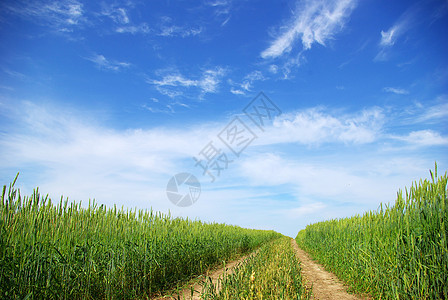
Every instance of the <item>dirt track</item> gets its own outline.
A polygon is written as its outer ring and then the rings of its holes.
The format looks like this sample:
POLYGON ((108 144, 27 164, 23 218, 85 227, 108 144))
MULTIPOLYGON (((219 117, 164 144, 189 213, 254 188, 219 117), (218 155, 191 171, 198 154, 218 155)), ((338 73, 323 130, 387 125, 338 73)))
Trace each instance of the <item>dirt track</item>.
POLYGON ((296 241, 292 238, 291 243, 301 263, 302 271, 306 284, 310 288, 312 284, 312 287, 314 299, 325 300, 335 300, 333 299, 341 300, 364 299, 369 299, 369 298, 357 296, 352 294, 348 294, 342 282, 333 274, 327 271, 320 265, 313 261, 307 253, 298 247, 296 241))
MULTIPOLYGON (((291 238, 291 244, 300 262, 301 262, 302 272, 307 288, 312 288, 314 299, 325 300, 346 300, 369 299, 371 298, 354 295, 347 293, 346 289, 342 282, 332 273, 327 271, 320 265, 312 260, 306 252, 299 248, 295 240, 291 238)), ((197 280, 179 292, 174 292, 170 295, 156 298, 154 299, 177 299, 180 295, 180 299, 191 300, 199 300, 202 289, 202 284, 197 280), (194 291, 192 298, 191 294, 191 287, 194 291)), ((206 273, 205 275, 211 278, 215 287, 219 288, 218 284, 218 280, 225 271, 229 275, 235 266, 246 259, 250 255, 256 254, 255 250, 253 253, 230 262, 226 264, 225 268, 220 268, 206 273)))
MULTIPOLYGON (((200 295, 202 290, 202 286, 199 281, 194 282, 196 283, 191 284, 188 288, 184 288, 183 290, 179 292, 173 293, 173 295, 156 298, 157 300, 162 299, 178 299, 178 295, 180 299, 191 300, 201 300, 200 295), (192 286, 194 291, 192 298, 191 294, 191 290, 192 286)), ((251 255, 255 254, 258 251, 256 250, 248 255, 242 257, 238 259, 227 263, 226 266, 206 273, 206 276, 210 277, 215 287, 219 288, 218 284, 218 280, 223 273, 226 272, 226 274, 231 274, 234 267, 251 255)))

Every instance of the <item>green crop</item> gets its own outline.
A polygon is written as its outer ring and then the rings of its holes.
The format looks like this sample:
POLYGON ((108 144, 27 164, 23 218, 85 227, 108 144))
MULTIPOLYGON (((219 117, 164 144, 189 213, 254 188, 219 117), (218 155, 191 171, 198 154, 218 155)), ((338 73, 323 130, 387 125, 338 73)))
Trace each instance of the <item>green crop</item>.
POLYGON ((8 189, 4 186, 0 204, 0 298, 19 299, 124 299, 147 298, 162 290, 169 289, 219 263, 251 250, 263 243, 281 236, 277 232, 246 229, 215 223, 209 224, 198 221, 176 218, 152 211, 116 209, 118 207, 107 209, 92 202, 85 208, 78 203, 64 201, 54 204, 47 196, 42 198, 37 188, 30 197, 22 197, 19 190, 14 187, 15 179, 8 189))
POLYGON ((448 211, 447 186, 447 173, 437 179, 437 164, 434 173, 431 172, 431 180, 422 180, 414 183, 410 189, 405 191, 405 196, 399 191, 395 204, 391 207, 381 205, 378 210, 348 218, 317 223, 307 226, 305 230, 300 231, 296 238, 298 244, 346 282, 356 291, 369 293, 377 298, 385 299, 448 299, 448 254, 447 233, 448 211))
POLYGON ((211 280, 206 280, 202 294, 202 299, 221 299, 226 300, 243 299, 247 300, 256 299, 310 299, 311 292, 305 288, 302 281, 301 270, 298 260, 291 245, 291 239, 286 236, 263 245, 252 255, 234 269, 233 273, 222 277, 217 284, 221 291, 216 292, 216 288, 213 284, 211 280))

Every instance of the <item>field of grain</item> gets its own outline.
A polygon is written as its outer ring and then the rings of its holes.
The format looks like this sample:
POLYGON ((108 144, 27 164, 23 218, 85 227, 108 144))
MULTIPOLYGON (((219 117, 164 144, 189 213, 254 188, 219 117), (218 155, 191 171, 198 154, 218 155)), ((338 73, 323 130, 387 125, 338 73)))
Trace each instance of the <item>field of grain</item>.
POLYGON ((117 209, 116 207, 108 209, 91 202, 85 209, 78 203, 63 201, 54 204, 48 197, 42 197, 37 189, 30 197, 22 197, 12 183, 9 188, 4 187, 0 204, 0 298, 25 299, 137 299, 146 298, 159 291, 170 288, 201 273, 224 260, 230 259, 252 250, 264 243, 280 236, 277 232, 246 229, 222 224, 209 224, 198 221, 176 218, 151 211, 117 209))
MULTIPOLYGON (((30 197, 20 195, 20 191, 14 187, 17 177, 9 187, 4 186, 0 204, 0 298, 11 299, 152 299, 159 297, 170 298, 170 291, 182 289, 185 284, 200 275, 194 284, 201 287, 194 299, 307 299, 313 298, 312 282, 307 282, 297 254, 310 255, 324 266, 308 267, 308 279, 315 277, 309 271, 322 272, 331 271, 348 286, 351 291, 377 299, 448 299, 448 250, 446 225, 448 220, 447 173, 438 177, 437 166, 431 178, 415 182, 409 190, 399 191, 394 205, 381 205, 378 210, 347 218, 325 221, 309 225, 297 235, 296 240, 302 251, 287 237, 273 231, 246 229, 235 226, 177 218, 152 211, 106 208, 90 202, 87 206, 65 200, 54 203, 46 196, 41 196, 37 188, 30 197), (231 269, 222 268, 222 275, 215 281, 205 276, 206 271, 248 254, 248 258, 231 269)), ((319 282, 319 294, 329 299, 325 285, 332 285, 331 279, 319 282)), ((348 295, 341 283, 337 295, 345 295, 346 299, 360 299, 355 295, 348 295)), ((334 276, 328 273, 320 277, 327 278, 334 276)))
POLYGON ((301 274, 301 269, 291 244, 291 239, 287 237, 282 237, 271 242, 264 244, 254 255, 250 257, 242 264, 236 267, 233 273, 223 277, 217 284, 220 292, 216 292, 216 287, 207 280, 205 282, 205 287, 202 294, 202 299, 220 299, 224 300, 239 299, 310 299, 312 291, 305 289, 301 274))
POLYGON ((409 190, 399 191, 394 206, 383 205, 376 211, 371 211, 349 218, 331 220, 310 225, 304 230, 299 232, 296 239, 300 247, 307 251, 322 264, 351 286, 357 292, 368 293, 378 299, 448 299, 448 258, 447 227, 448 220, 447 173, 437 178, 437 165, 435 171, 431 173, 431 179, 415 182, 409 190))

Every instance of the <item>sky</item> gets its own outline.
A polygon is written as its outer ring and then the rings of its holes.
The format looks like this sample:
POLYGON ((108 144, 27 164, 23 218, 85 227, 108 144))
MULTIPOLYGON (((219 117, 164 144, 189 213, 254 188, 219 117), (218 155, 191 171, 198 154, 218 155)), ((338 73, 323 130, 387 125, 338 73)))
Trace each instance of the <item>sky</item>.
MULTIPOLYGON (((146 1, 132 0, 98 1, 65 0, 57 1, 4 1, 0 5, 0 178, 7 186, 20 171, 17 185, 26 196, 36 187, 57 202, 62 198, 87 204, 90 198, 107 206, 155 210, 177 216, 262 229, 271 229, 293 237, 308 224, 329 219, 346 217, 377 209, 380 203, 394 203, 398 189, 404 189, 420 178, 427 178, 436 161, 440 174, 448 170, 448 1, 324 0, 252 0, 146 1), (192 174, 200 185, 200 194, 196 193, 190 206, 181 207, 170 201, 167 185, 174 176, 181 173, 192 174)), ((180 180, 178 193, 192 195, 187 182, 180 180)))

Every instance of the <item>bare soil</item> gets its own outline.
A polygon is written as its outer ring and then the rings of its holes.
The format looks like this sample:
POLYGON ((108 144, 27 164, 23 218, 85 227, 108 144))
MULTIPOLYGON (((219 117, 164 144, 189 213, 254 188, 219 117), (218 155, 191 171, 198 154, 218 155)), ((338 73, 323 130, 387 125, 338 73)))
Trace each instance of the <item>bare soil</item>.
MULTIPOLYGON (((347 293, 346 286, 332 273, 327 271, 319 264, 312 260, 308 253, 299 248, 295 240, 291 239, 292 246, 298 258, 301 263, 302 273, 305 283, 307 289, 312 289, 314 299, 325 300, 355 300, 359 299, 366 300, 370 300, 370 297, 351 294, 347 293)), ((155 299, 171 299, 200 300, 200 295, 202 291, 202 287, 201 280, 193 280, 179 291, 174 291, 167 295, 154 298, 155 299), (193 287, 193 296, 191 293, 193 287)), ((210 277, 215 287, 219 290, 219 279, 224 273, 231 274, 236 265, 242 262, 251 255, 254 255, 257 250, 250 254, 229 262, 223 267, 209 271, 203 274, 202 278, 210 277)))
POLYGON ((371 299, 363 296, 348 294, 345 285, 332 273, 327 271, 319 264, 312 260, 308 253, 299 248, 295 240, 293 238, 291 241, 293 249, 295 250, 297 256, 301 263, 302 272, 307 288, 312 288, 314 299, 325 300, 331 300, 335 299, 340 300, 365 299, 371 299))

